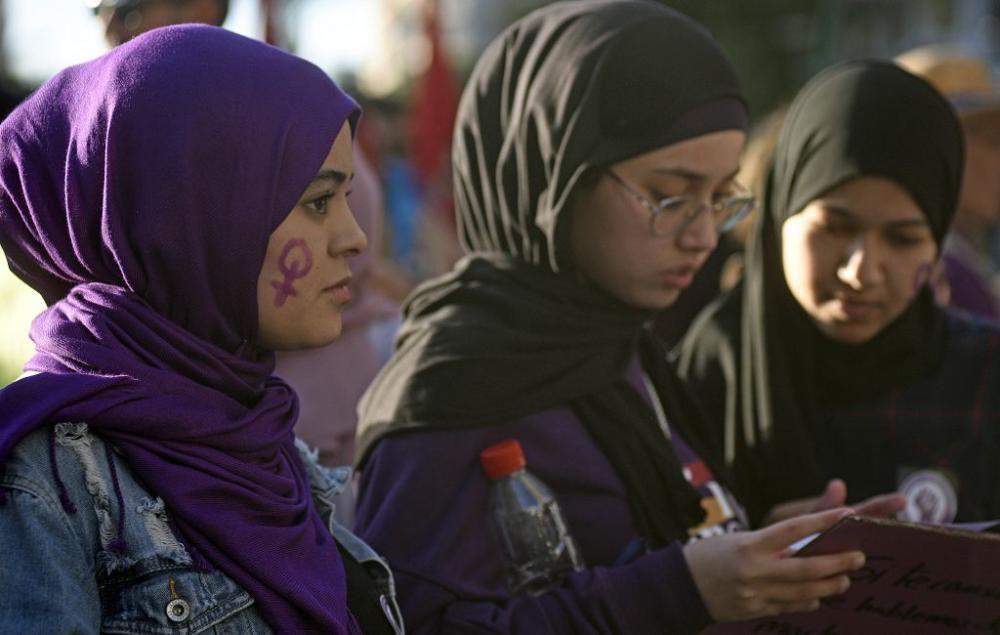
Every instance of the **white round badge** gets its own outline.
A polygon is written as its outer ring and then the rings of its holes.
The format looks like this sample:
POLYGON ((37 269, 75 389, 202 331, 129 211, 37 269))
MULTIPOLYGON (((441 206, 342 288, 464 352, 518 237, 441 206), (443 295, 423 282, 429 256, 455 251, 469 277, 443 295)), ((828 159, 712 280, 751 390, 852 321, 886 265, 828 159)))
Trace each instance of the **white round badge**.
POLYGON ((901 519, 907 521, 940 524, 953 522, 957 514, 958 502, 957 493, 952 483, 942 472, 934 470, 919 470, 910 474, 902 482, 898 491, 907 497, 906 507, 901 513, 901 519))

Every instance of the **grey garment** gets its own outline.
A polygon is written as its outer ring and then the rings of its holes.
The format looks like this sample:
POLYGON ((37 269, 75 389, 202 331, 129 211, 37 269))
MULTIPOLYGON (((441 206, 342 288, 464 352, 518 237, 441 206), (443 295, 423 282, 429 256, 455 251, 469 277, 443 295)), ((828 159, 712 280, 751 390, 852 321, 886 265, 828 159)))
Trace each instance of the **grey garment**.
MULTIPOLYGON (((174 535, 165 503, 138 483, 125 462, 83 423, 64 423, 54 426, 54 444, 50 444, 51 426, 39 429, 20 442, 4 467, 0 482, 0 558, 0 584, 6 591, 0 595, 0 622, 6 632, 31 633, 272 633, 256 608, 253 597, 220 570, 202 571, 195 567, 187 547, 174 535)), ((350 470, 330 470, 316 465, 306 447, 300 446, 318 511, 324 516, 335 539, 372 573, 384 597, 383 607, 391 622, 399 623, 394 586, 388 566, 373 550, 334 521, 332 500, 350 479, 350 470)))

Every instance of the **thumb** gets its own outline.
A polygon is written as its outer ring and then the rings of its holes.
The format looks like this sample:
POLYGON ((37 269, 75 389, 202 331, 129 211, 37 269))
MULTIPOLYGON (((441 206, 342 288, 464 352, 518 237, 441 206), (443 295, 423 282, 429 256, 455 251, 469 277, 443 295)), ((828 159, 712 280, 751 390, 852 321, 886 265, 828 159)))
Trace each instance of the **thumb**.
POLYGON ((813 511, 823 511, 843 506, 846 502, 847 496, 847 488, 845 482, 840 479, 833 479, 827 483, 824 493, 818 499, 813 511))

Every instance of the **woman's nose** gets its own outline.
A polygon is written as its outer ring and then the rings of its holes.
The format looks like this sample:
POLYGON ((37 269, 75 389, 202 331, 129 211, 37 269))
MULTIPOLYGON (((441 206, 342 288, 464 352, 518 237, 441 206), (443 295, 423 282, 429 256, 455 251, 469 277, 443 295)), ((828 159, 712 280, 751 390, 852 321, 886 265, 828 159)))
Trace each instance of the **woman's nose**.
POLYGON ((368 245, 367 237, 357 222, 349 206, 345 208, 341 222, 336 224, 332 231, 333 236, 330 242, 330 255, 335 256, 341 255, 350 257, 358 255, 364 251, 368 245))
POLYGON ((678 236, 678 242, 681 247, 688 250, 705 251, 712 251, 718 243, 718 228, 710 206, 706 204, 701 204, 690 221, 680 232, 678 236))
POLYGON ((882 281, 882 274, 879 250, 872 240, 862 235, 857 237, 849 244, 845 258, 837 270, 838 278, 853 289, 857 290, 877 284, 882 281))

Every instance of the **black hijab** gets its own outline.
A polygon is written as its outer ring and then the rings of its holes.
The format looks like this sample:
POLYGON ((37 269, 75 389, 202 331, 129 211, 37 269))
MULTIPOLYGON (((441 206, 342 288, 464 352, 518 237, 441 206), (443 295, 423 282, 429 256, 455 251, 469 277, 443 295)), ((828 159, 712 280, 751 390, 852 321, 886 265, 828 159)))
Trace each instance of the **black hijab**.
POLYGON ((706 391, 703 397, 724 403, 723 452, 733 470, 734 488, 756 521, 775 503, 818 494, 825 485, 813 430, 817 408, 877 396, 931 373, 940 363, 944 349, 944 316, 926 284, 903 314, 873 339, 861 345, 842 344, 822 335, 788 290, 782 267, 781 229, 784 221, 829 190, 859 176, 883 176, 901 185, 919 205, 939 247, 956 208, 964 158, 961 129, 951 106, 929 84, 888 62, 843 63, 819 74, 795 97, 781 131, 765 187, 762 210, 750 239, 744 284, 705 310, 682 344, 679 357, 681 374, 706 391), (704 382, 709 364, 723 369, 715 381, 704 382))
POLYGON ((475 68, 462 97, 454 139, 453 160, 461 238, 468 255, 450 274, 422 285, 407 302, 394 356, 363 398, 359 408, 359 466, 382 436, 420 429, 488 426, 552 407, 570 405, 623 479, 639 533, 653 548, 683 536, 703 516, 695 493, 684 479, 676 457, 643 396, 624 379, 626 366, 638 351, 679 433, 697 413, 659 352, 641 334, 649 315, 576 282, 568 256, 567 201, 583 173, 675 142, 720 130, 746 128, 746 114, 733 68, 709 35, 688 19, 655 3, 631 1, 556 2, 515 23, 488 48, 475 68))

